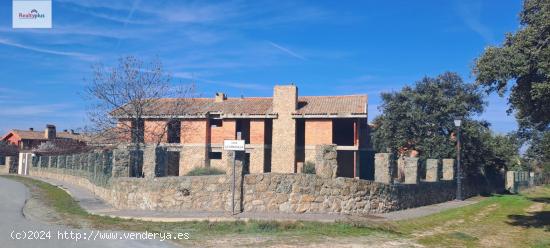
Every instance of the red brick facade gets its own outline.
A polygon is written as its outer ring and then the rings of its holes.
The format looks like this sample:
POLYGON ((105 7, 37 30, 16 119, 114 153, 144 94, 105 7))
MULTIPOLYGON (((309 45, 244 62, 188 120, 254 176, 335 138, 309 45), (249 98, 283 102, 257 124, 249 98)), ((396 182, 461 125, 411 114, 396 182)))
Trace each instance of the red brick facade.
POLYGON ((305 121, 305 145, 315 145, 328 144, 332 144, 332 119, 309 119, 305 121))

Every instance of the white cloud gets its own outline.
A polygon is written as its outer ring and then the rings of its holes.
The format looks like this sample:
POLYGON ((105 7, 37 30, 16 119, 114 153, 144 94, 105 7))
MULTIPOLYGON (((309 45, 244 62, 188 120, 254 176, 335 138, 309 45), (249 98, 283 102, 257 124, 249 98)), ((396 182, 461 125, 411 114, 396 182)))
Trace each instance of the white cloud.
POLYGON ((464 22, 470 29, 476 33, 481 36, 486 43, 494 43, 494 35, 491 29, 481 22, 482 2, 457 1, 456 8, 457 12, 464 22))
POLYGON ((285 53, 293 57, 297 58, 301 60, 307 60, 306 58, 294 52, 289 49, 275 43, 270 41, 267 42, 272 46, 285 53))
POLYGON ((87 54, 76 52, 70 52, 62 51, 47 49, 31 46, 30 46, 15 42, 5 39, 0 39, 0 44, 4 45, 23 49, 36 52, 57 55, 77 58, 81 60, 90 61, 98 60, 95 56, 87 54))
POLYGON ((20 117, 23 116, 28 116, 47 115, 56 113, 59 114, 64 112, 70 105, 68 104, 36 104, 32 105, 26 105, 8 106, 4 106, 0 111, 0 115, 3 116, 13 117, 16 116, 20 117))

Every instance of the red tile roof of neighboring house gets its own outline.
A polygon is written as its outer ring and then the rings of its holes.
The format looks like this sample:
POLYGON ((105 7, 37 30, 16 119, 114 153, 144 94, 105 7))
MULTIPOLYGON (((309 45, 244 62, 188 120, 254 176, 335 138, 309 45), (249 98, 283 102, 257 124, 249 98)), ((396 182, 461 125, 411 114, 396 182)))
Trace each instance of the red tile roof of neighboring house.
MULTIPOLYGON (((144 111, 144 116, 156 117, 182 115, 202 115, 208 113, 216 113, 236 115, 266 115, 277 114, 272 111, 272 97, 251 97, 249 98, 228 98, 221 102, 217 102, 212 98, 192 98, 180 99, 168 98, 156 100, 144 111), (175 113, 174 110, 180 110, 184 113, 175 113)), ((297 115, 355 115, 359 116, 367 114, 367 95, 351 95, 349 96, 308 96, 298 97, 298 103, 297 110, 292 114, 297 115)), ((121 109, 111 113, 115 116, 122 117, 123 113, 121 109)))
MULTIPOLYGON (((14 133, 22 139, 33 140, 47 140, 45 136, 44 131, 39 131, 21 130, 13 129, 15 130, 11 130, 8 134, 1 138, 3 139, 9 135, 10 133, 14 133)), ((62 138, 79 140, 82 136, 78 134, 74 134, 69 132, 57 132, 56 135, 57 138, 62 138)))

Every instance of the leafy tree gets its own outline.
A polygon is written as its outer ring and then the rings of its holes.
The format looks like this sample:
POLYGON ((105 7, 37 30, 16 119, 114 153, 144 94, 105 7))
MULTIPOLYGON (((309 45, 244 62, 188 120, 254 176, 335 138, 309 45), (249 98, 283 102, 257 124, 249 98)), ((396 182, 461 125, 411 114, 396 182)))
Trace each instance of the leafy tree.
POLYGON ((547 132, 536 132, 532 133, 531 138, 529 142, 529 146, 525 154, 525 158, 528 169, 532 169, 540 171, 550 172, 550 132, 546 131, 547 132))
POLYGON ((455 126, 453 121, 456 116, 463 116, 463 123, 461 129, 462 161, 467 175, 486 174, 487 170, 494 174, 503 168, 515 167, 519 162, 519 152, 520 143, 515 135, 494 135, 489 128, 489 123, 472 119, 475 115, 481 113, 485 104, 482 98, 482 93, 477 90, 475 85, 464 83, 460 77, 454 73, 447 72, 434 78, 426 77, 416 83, 414 87, 406 86, 400 92, 382 93, 383 104, 381 106, 382 114, 374 120, 373 143, 376 150, 383 152, 389 150, 396 154, 405 154, 411 151, 417 151, 421 160, 432 158, 454 158, 456 150, 455 126))
POLYGON ((498 47, 490 46, 484 52, 475 62, 474 72, 478 84, 483 86, 489 92, 497 91, 502 96, 511 87, 511 92, 509 100, 510 107, 508 113, 516 111, 516 115, 522 127, 529 127, 541 130, 548 129, 550 119, 550 0, 524 0, 523 9, 520 13, 521 28, 514 34, 506 34, 504 43, 498 47), (508 86, 509 82, 513 82, 512 87, 508 86))
POLYGON ((375 129, 373 136, 373 143, 376 150, 383 151, 389 149, 393 152, 402 154, 412 150, 420 152, 421 158, 429 157, 436 158, 452 157, 455 141, 450 138, 455 129, 453 122, 455 116, 461 116, 466 120, 470 120, 472 115, 482 112, 485 104, 482 99, 482 95, 474 85, 464 83, 462 79, 455 73, 446 72, 435 78, 426 77, 416 83, 414 87, 406 86, 399 92, 385 93, 381 95, 383 103, 380 107, 382 114, 374 120, 375 129))

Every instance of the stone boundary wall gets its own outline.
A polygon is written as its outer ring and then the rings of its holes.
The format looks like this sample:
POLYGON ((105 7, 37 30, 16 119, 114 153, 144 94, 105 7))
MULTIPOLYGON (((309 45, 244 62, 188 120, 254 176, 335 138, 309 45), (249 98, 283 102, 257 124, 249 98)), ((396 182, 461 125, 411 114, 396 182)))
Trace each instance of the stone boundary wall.
POLYGON ((48 178, 58 180, 79 186, 91 191, 100 198, 118 209, 141 210, 160 210, 169 211, 192 210, 217 211, 231 211, 231 185, 228 176, 224 175, 212 176, 198 176, 170 177, 150 179, 136 178, 113 178, 110 183, 105 187, 99 186, 91 182, 86 178, 77 176, 58 173, 54 171, 38 170, 32 170, 32 176, 48 178))
MULTIPOLYGON (((439 203, 455 199, 456 191, 456 185, 454 181, 427 182, 421 182, 417 184, 387 184, 366 180, 340 177, 335 179, 321 178, 315 175, 303 174, 281 174, 265 173, 245 175, 243 192, 244 198, 243 204, 245 212, 274 212, 297 213, 333 213, 356 214, 366 214, 381 213, 439 203)), ((464 186, 464 195, 469 196, 477 195, 476 185, 465 181, 464 186)))
MULTIPOLYGON (((366 214, 380 213, 444 202, 455 198, 456 188, 454 181, 424 182, 417 184, 385 184, 361 179, 343 178, 329 179, 307 174, 287 174, 265 173, 245 175, 242 188, 242 211, 247 212, 315 213, 366 214)), ((56 179, 83 187, 89 190, 118 209, 142 210, 181 211, 191 210, 231 212, 231 179, 230 175, 166 177, 150 179, 138 178, 113 178, 108 185, 104 187, 96 185, 86 178, 78 176, 61 174, 56 171, 33 169, 30 175, 56 179)), ((465 195, 473 195, 478 191, 465 189, 465 195)), ((466 183, 466 188, 471 188, 466 183)))
MULTIPOLYGON (((235 206, 232 210, 232 170, 223 175, 199 176, 155 177, 159 165, 165 162, 157 156, 158 148, 153 148, 145 151, 144 166, 145 178, 128 178, 129 153, 123 149, 79 154, 54 156, 41 156, 32 164, 30 175, 56 179, 81 186, 89 190, 118 209, 142 210, 179 211, 190 210, 236 212, 326 213, 351 214, 364 214, 381 213, 444 202, 456 198, 456 184, 454 178, 454 159, 443 160, 440 167, 438 161, 431 161, 431 173, 434 177, 433 181, 419 181, 419 160, 415 158, 406 158, 403 162, 403 183, 393 183, 392 158, 388 153, 375 154, 376 181, 351 178, 335 177, 335 146, 318 146, 316 157, 316 167, 317 175, 294 173, 268 173, 243 175, 242 164, 244 157, 242 153, 237 153, 235 206)), ((482 186, 464 180, 463 185, 464 196, 477 195, 482 186)))

